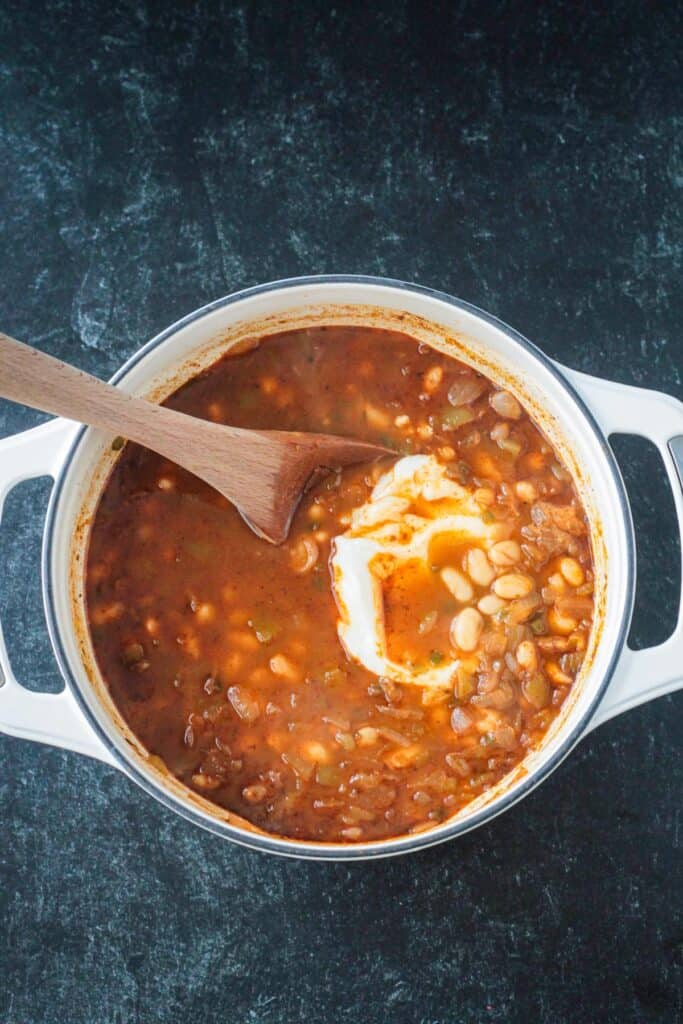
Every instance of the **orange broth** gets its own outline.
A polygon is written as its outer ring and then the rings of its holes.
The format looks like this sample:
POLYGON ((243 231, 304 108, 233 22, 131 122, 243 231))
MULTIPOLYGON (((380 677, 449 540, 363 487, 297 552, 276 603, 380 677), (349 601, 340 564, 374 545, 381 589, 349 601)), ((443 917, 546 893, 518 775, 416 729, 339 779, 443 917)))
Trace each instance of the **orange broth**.
POLYGON ((570 691, 586 651, 593 610, 593 570, 587 521, 569 473, 546 438, 513 396, 463 364, 404 335, 374 328, 329 326, 272 335, 248 352, 225 356, 170 396, 166 405, 193 415, 245 427, 308 430, 351 435, 390 446, 399 454, 433 454, 452 478, 475 493, 484 520, 507 523, 511 545, 485 554, 484 575, 470 559, 470 545, 441 536, 430 551, 429 564, 404 563, 384 583, 384 611, 388 654, 406 667, 454 663, 449 688, 435 690, 377 677, 348 657, 337 638, 338 615, 328 565, 335 536, 346 530, 351 512, 365 502, 392 459, 328 475, 303 497, 286 544, 276 548, 254 536, 228 501, 176 465, 132 443, 126 443, 103 491, 91 531, 86 578, 89 627, 100 670, 122 715, 141 742, 189 787, 266 831, 298 839, 353 842, 390 837, 431 827, 451 816, 503 778, 543 737, 570 691), (476 650, 458 650, 453 625, 465 606, 478 631, 476 650), (522 576, 524 595, 495 599, 499 579, 522 576), (444 581, 450 567, 465 577, 466 600, 458 599, 444 581))

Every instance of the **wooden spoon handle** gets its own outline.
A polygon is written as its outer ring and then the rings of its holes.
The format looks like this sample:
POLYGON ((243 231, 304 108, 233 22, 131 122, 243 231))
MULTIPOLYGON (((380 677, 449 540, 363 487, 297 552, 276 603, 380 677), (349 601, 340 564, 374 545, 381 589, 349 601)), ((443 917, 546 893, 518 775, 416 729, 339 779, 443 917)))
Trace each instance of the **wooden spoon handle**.
POLYGON ((138 427, 138 422, 134 412, 137 401, 98 379, 47 354, 41 352, 0 332, 0 396, 42 410, 131 438, 138 427))
POLYGON ((286 538, 293 511, 307 482, 318 467, 341 466, 387 454, 387 450, 367 443, 322 435, 262 430, 247 430, 227 425, 220 425, 130 396, 122 391, 0 332, 0 396, 87 424, 138 443, 173 461, 215 488, 236 505, 253 530, 277 544, 286 538))
MULTIPOLYGON (((180 454, 187 447, 195 430, 202 435, 207 426, 205 422, 129 395, 119 389, 57 359, 16 340, 0 332, 0 396, 51 413, 89 425, 140 443, 177 462, 180 454)), ((237 428, 224 427, 226 441, 230 433, 237 439, 244 433, 237 428)))

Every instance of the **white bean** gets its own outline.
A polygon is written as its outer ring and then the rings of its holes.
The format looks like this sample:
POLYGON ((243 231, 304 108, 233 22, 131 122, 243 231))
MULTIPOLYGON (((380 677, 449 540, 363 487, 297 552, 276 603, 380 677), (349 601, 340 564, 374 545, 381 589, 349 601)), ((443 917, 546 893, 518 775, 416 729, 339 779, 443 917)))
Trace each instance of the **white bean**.
POLYGON ((470 607, 463 609, 451 622, 451 638, 455 645, 463 651, 475 651, 483 629, 484 623, 482 615, 477 609, 470 607))
POLYGON ((441 366, 435 365, 428 369, 423 375, 422 381, 424 391, 430 394, 437 390, 441 383, 443 378, 443 370, 441 366))
POLYGON ((299 682, 301 677, 297 667, 285 654, 277 654, 270 659, 269 666, 272 673, 277 676, 286 679, 291 682, 299 682))
POLYGON ((560 571, 565 580, 573 587, 578 587, 582 585, 585 580, 585 574, 579 562, 574 558, 568 556, 562 558, 559 565, 560 571))
POLYGON ((547 617, 549 626, 553 633, 564 635, 569 635, 578 627, 578 621, 570 616, 563 615, 558 611, 556 607, 552 607, 548 612, 547 617))
POLYGON ((531 641, 526 640, 520 643, 517 648, 516 653, 516 659, 519 665, 524 669, 528 671, 536 671, 538 667, 538 658, 535 644, 531 641))
POLYGON ((456 569, 451 567, 445 567, 440 574, 444 583, 453 596, 460 602, 465 603, 472 600, 473 594, 473 589, 469 579, 463 573, 456 569))
POLYGON ((493 615, 495 614, 505 607, 506 603, 503 599, 494 594, 488 594, 481 598, 477 605, 480 612, 487 615, 493 615))
POLYGON ((520 404, 514 396, 509 392, 504 390, 493 393, 490 398, 490 404, 499 415, 505 418, 516 420, 521 417, 522 411, 520 404))
POLYGON ((525 480, 520 480, 515 485, 515 494, 523 503, 531 504, 537 500, 538 494, 536 487, 529 481, 525 480))
POLYGON ((466 555, 466 565, 468 573, 474 582, 481 586, 489 586, 495 576, 495 572, 491 566, 486 554, 481 548, 471 548, 466 555))
POLYGON ((521 558, 521 549, 519 544, 514 540, 507 540, 496 543, 488 552, 489 559, 497 566, 502 567, 509 567, 518 563, 521 558))
POLYGON ((502 576, 495 580, 493 587, 494 592, 500 597, 509 600, 514 600, 527 596, 533 589, 534 584, 532 579, 528 576, 518 573, 511 573, 502 576))

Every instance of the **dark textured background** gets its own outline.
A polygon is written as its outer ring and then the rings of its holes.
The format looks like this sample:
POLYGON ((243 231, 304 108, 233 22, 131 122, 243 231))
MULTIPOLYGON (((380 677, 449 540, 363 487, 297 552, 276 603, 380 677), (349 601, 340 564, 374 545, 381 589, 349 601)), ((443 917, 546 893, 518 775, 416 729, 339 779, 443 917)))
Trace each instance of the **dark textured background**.
MULTIPOLYGON (((680 286, 682 206, 680 7, 670 3, 485 3, 259 4, 26 3, 4 3, 0 12, 0 305, 3 329, 105 377, 157 330, 209 299, 270 278, 317 272, 381 273, 445 289, 497 313, 566 364, 683 396, 680 286)), ((634 711, 591 734, 543 787, 507 815, 463 839, 410 858, 349 866, 288 862, 246 852, 201 832, 162 808, 112 769, 65 752, 0 737, 0 1020, 5 1024, 376 1022, 442 1024, 461 1022, 636 1022, 680 1020, 683 950, 681 852, 681 698, 669 697, 634 711)), ((49 485, 40 480, 14 490, 0 535, 0 608, 19 677, 38 689, 60 688, 41 612, 38 586, 39 538, 49 485)), ((634 501, 644 573, 634 635, 640 645, 662 640, 672 624, 678 585, 677 548, 662 471, 645 445, 621 438, 617 447, 634 501)), ((38 423, 38 414, 0 402, 0 435, 38 423)))

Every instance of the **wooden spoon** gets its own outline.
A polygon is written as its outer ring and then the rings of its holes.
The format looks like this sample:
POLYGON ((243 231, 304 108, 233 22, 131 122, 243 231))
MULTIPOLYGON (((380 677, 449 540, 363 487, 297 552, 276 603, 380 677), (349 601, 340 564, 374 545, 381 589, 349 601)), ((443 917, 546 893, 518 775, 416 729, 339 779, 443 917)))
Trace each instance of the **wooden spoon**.
POLYGON ((128 395, 117 388, 0 332, 0 396, 32 407, 96 427, 138 443, 175 462, 216 489, 235 505, 247 523, 261 537, 277 545, 286 539, 300 496, 319 470, 330 470, 394 453, 388 449, 360 441, 324 434, 246 429, 216 424, 128 395))

